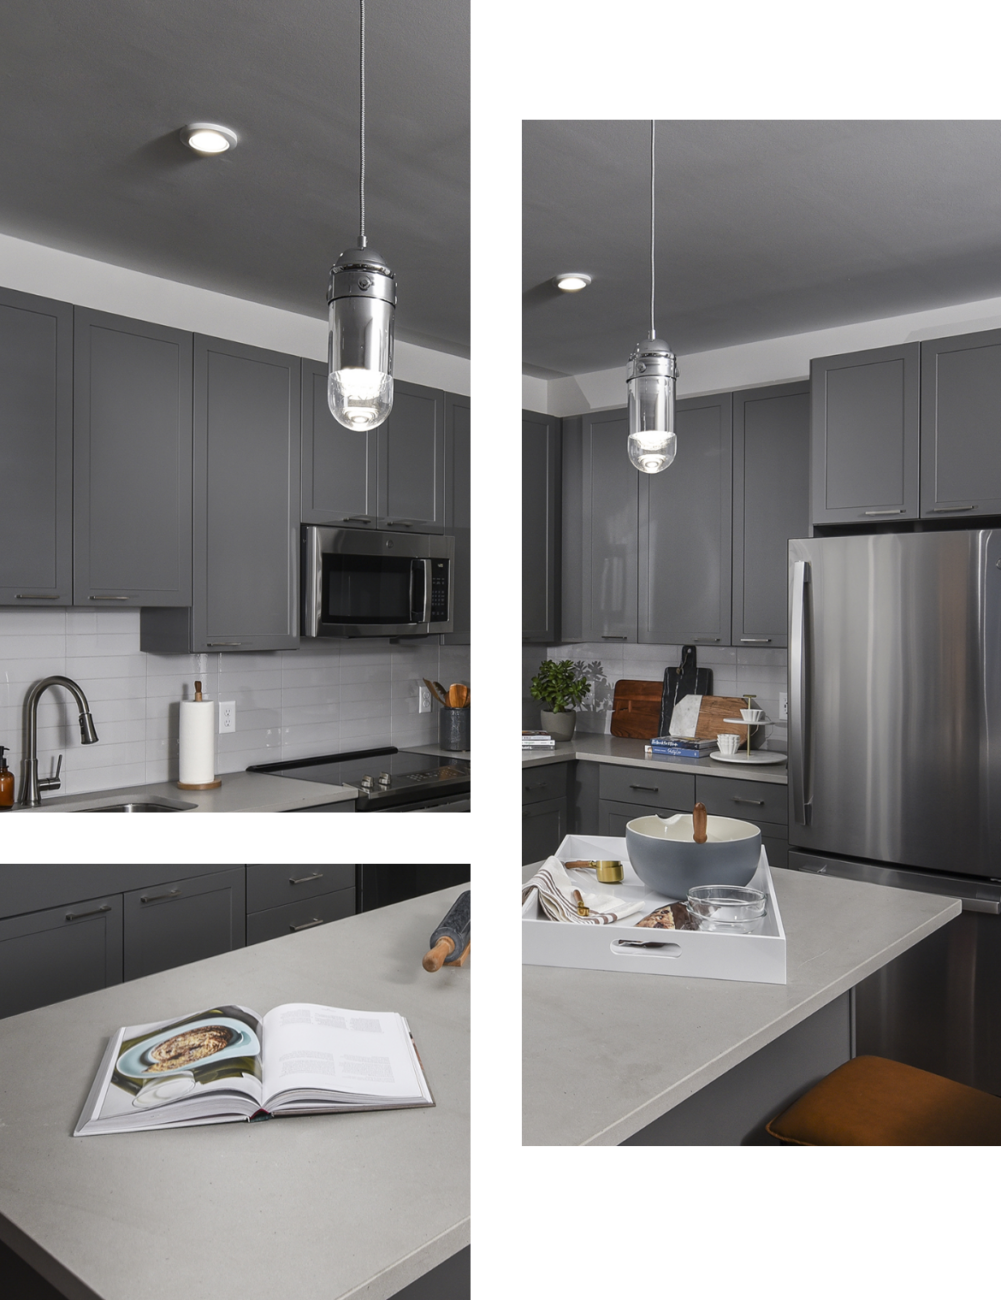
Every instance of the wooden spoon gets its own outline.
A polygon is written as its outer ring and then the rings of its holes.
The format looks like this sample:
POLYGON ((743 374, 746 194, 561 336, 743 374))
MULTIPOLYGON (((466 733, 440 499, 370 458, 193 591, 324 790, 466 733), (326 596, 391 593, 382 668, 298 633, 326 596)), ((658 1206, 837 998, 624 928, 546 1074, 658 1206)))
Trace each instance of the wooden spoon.
POLYGON ((469 688, 462 684, 458 683, 454 683, 449 687, 448 697, 449 707, 456 708, 465 708, 469 703, 469 688))
POLYGON ((425 685, 437 701, 445 707, 448 707, 448 700, 444 692, 444 688, 437 683, 425 678, 423 680, 425 685))
POLYGON ((700 802, 694 806, 693 815, 693 821, 694 841, 701 844, 707 842, 707 811, 705 805, 700 802))

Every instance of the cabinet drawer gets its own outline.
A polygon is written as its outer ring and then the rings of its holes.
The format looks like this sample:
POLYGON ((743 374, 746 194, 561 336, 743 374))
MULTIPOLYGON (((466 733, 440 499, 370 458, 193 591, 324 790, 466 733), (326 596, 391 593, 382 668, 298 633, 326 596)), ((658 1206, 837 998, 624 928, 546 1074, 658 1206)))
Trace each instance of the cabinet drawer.
POLYGON ((653 815, 654 811, 664 816, 668 817, 685 810, 668 807, 659 807, 655 810, 643 805, 621 803, 609 800, 599 800, 599 835, 621 838, 625 837, 627 823, 637 818, 653 815))
POLYGON ((108 895, 0 921, 0 1017, 9 1016, 122 982, 122 896, 108 895))
POLYGON ((666 808, 691 810, 695 801, 695 775, 670 772, 661 772, 635 767, 601 765, 599 787, 599 798, 629 803, 644 804, 661 811, 666 808))
POLYGON ((355 864, 258 864, 247 866, 247 911, 252 913, 348 888, 355 885, 355 864))
POLYGON ((355 890, 353 884, 349 887, 247 915, 247 941, 248 945, 292 934, 299 930, 313 927, 353 915, 355 911, 355 890))
POLYGON ((719 816, 727 816, 755 822, 762 821, 786 826, 788 822, 788 790, 786 786, 770 783, 699 776, 697 780, 698 799, 703 802, 709 814, 719 816))
POLYGON ((524 769, 522 774, 523 806, 548 800, 565 798, 567 791, 567 763, 559 763, 524 769))

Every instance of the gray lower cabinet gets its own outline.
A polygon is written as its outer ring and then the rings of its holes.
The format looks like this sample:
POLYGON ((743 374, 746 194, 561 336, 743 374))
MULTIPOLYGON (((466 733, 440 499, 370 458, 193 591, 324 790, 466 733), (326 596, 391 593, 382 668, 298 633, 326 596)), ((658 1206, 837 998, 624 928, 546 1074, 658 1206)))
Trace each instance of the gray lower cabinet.
POLYGON ((522 769, 523 829, 522 840, 523 864, 542 860, 554 854, 560 843, 569 830, 569 800, 568 783, 569 763, 556 763, 522 769))
POLYGON ((300 902, 333 892, 355 888, 355 864, 272 864, 253 864, 247 866, 247 910, 249 914, 300 902))
POLYGON ((695 777, 685 773, 659 771, 638 767, 603 764, 598 769, 598 835, 624 837, 626 823, 632 819, 657 813, 668 817, 678 811, 690 811, 695 801, 695 777))
POLYGON ((555 417, 524 410, 522 417, 522 640, 552 645, 560 643, 561 586, 562 454, 561 421, 555 417))
POLYGON ((788 786, 773 783, 725 778, 718 778, 699 775, 696 779, 696 795, 711 815, 733 817, 759 825, 769 862, 773 866, 786 867, 788 859, 788 786))
POLYGON ((124 898, 124 978, 131 979, 245 946, 246 914, 246 872, 242 866, 204 876, 191 877, 126 892, 124 898))
POLYGON ((625 837, 627 823, 633 819, 648 816, 656 812, 663 816, 668 817, 687 810, 668 807, 652 807, 640 804, 629 804, 602 798, 599 802, 598 819, 600 836, 625 837))
POLYGON ((916 519, 919 513, 920 395, 920 344, 908 344, 812 360, 811 364, 812 523, 816 524, 869 523, 895 519, 916 519))
POLYGON ((445 533, 445 395, 443 391, 402 381, 395 381, 393 408, 381 431, 382 435, 379 446, 379 526, 392 531, 411 531, 419 533, 445 533))
POLYGON ((732 644, 739 646, 786 647, 787 643, 787 549, 789 539, 807 536, 809 529, 810 386, 806 382, 741 391, 733 394, 733 503, 732 644))
POLYGON ((452 632, 441 635, 443 644, 470 644, 471 616, 470 592, 471 570, 471 435, 470 402, 468 397, 445 393, 445 503, 444 532, 454 537, 455 545, 453 579, 452 632))
POLYGON ((92 608, 116 608, 146 605, 185 606, 191 603, 192 445, 192 334, 80 308, 74 308, 74 603, 92 608))
POLYGON ((45 608, 72 604, 72 487, 73 465, 72 428, 73 383, 72 306, 3 288, 0 292, 0 425, 5 445, 0 476, 0 516, 3 522, 3 545, 0 549, 0 605, 45 608))
POLYGON ((355 891, 353 883, 350 887, 289 903, 262 911, 247 913, 247 941, 248 945, 311 929, 354 914, 356 909, 355 891))
POLYGON ((921 343, 921 515, 933 518, 961 517, 1001 513, 1001 329, 921 343))
POLYGON ((298 649, 298 568, 300 484, 300 359, 224 340, 194 336, 194 476, 193 599, 191 610, 144 608, 141 620, 141 650, 163 653, 298 649))
POLYGON ((0 920, 0 1016, 9 1016, 122 982, 123 974, 123 908, 121 895, 113 894, 0 920))
MULTIPOLYGON (((681 400, 676 407, 677 457, 667 471, 654 475, 641 474, 629 467, 639 484, 638 640, 645 644, 730 644, 732 488, 732 401, 730 393, 713 397, 681 400)), ((624 442, 619 454, 625 457, 624 442)))

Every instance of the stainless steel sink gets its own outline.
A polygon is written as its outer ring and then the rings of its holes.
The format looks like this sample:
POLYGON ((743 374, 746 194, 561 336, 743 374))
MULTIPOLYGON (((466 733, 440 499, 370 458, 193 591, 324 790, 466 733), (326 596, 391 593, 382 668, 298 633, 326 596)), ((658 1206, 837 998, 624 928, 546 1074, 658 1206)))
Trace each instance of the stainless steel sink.
POLYGON ((74 810, 78 812, 156 813, 190 811, 198 806, 194 803, 155 798, 145 800, 106 805, 102 805, 74 810))

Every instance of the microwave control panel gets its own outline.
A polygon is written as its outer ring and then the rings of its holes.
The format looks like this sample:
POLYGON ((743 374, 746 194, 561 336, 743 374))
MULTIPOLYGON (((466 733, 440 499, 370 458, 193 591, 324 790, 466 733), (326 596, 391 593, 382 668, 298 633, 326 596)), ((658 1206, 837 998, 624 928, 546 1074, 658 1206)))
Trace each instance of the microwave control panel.
POLYGON ((431 611, 430 622, 447 621, 448 615, 449 561, 445 559, 434 559, 431 563, 431 611))

